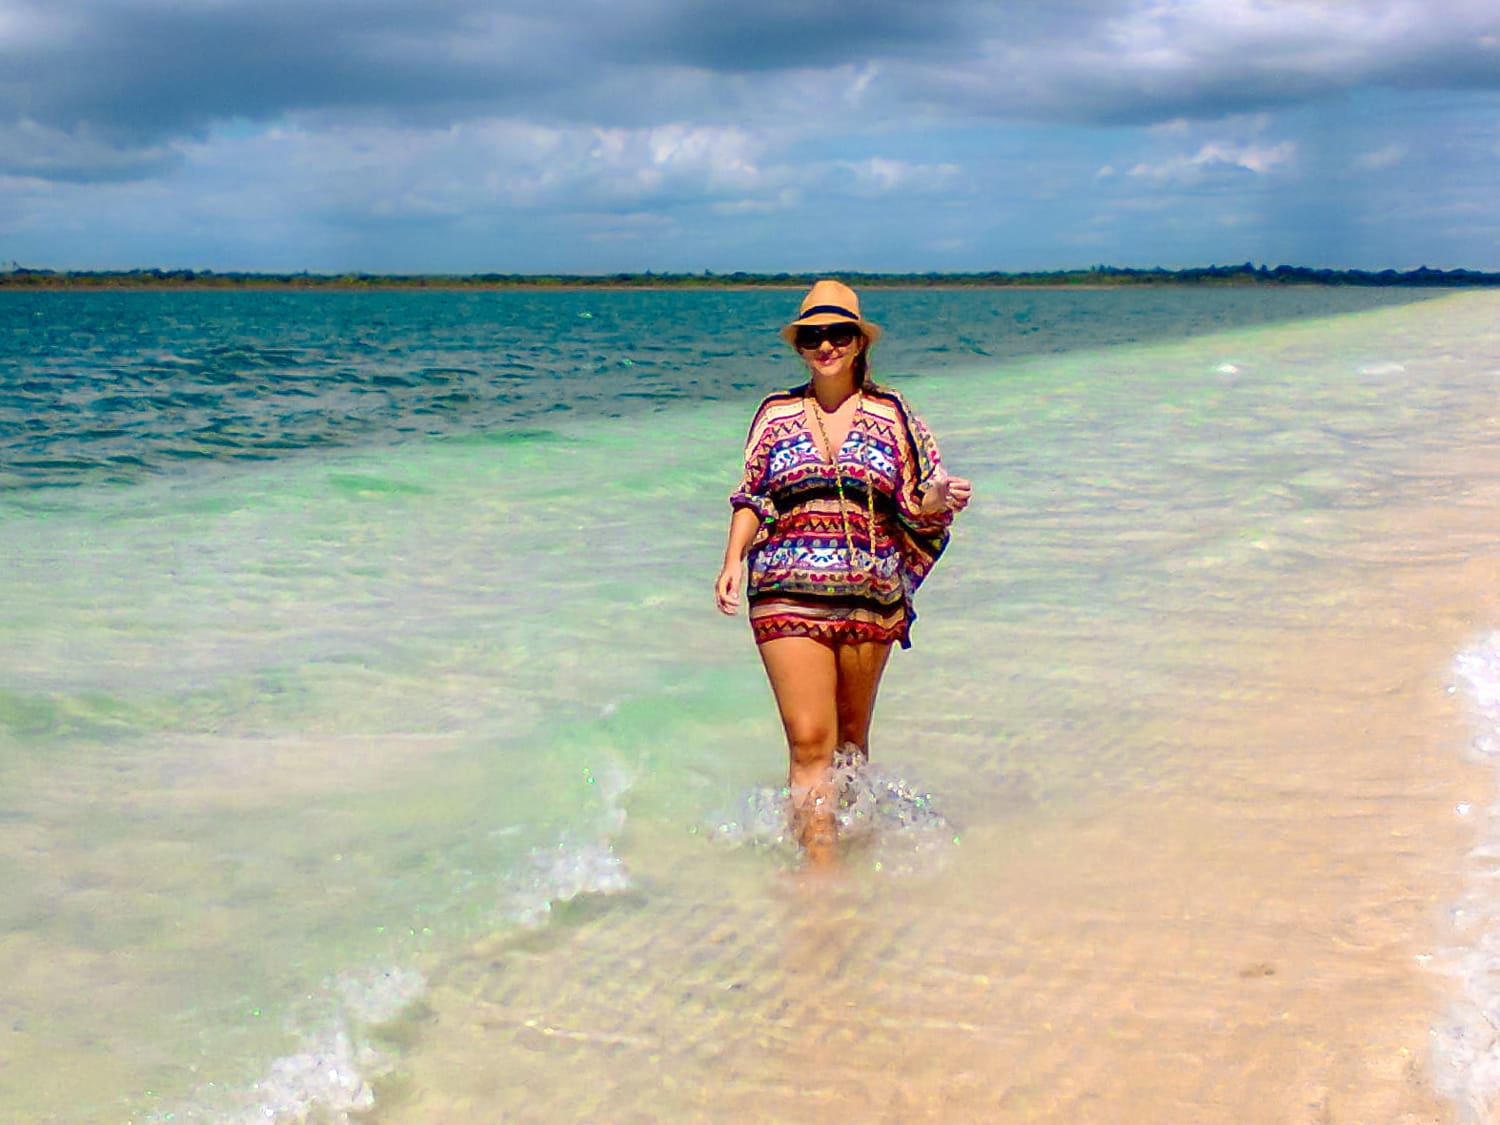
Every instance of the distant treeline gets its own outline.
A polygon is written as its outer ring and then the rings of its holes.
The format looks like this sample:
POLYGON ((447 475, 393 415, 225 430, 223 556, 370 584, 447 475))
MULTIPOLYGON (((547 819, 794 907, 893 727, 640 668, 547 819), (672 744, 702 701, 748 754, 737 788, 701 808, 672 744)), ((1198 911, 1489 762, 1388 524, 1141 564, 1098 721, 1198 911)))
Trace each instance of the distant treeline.
MULTIPOLYGON (((807 287, 820 275, 799 273, 664 273, 411 275, 354 273, 338 274, 287 274, 147 269, 120 271, 59 271, 15 266, 0 273, 0 289, 223 288, 363 289, 652 288, 807 287)), ((831 271, 834 275, 861 287, 1052 287, 1207 285, 1443 286, 1447 287, 1500 285, 1500 272, 1421 268, 1403 271, 1336 270, 1282 265, 1272 268, 1247 263, 1235 266, 1213 266, 1175 270, 1100 266, 1077 270, 1016 272, 902 273, 831 271)))

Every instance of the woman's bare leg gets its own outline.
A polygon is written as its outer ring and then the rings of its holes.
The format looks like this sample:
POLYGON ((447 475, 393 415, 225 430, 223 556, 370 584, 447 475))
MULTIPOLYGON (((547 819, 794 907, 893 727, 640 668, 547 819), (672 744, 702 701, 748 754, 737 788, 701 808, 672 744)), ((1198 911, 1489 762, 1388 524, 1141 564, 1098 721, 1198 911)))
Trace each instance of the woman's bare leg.
POLYGON ((880 682, 891 651, 891 644, 868 642, 837 646, 835 653, 838 673, 836 705, 838 720, 838 747, 853 743, 862 758, 869 759, 869 732, 880 682))
POLYGON ((830 781, 836 748, 843 742, 852 742, 867 755, 869 728, 878 687, 891 648, 888 644, 857 644, 832 647, 807 637, 784 637, 762 643, 758 648, 780 711, 789 751, 788 783, 793 799, 793 830, 812 864, 829 863, 837 833, 836 797, 830 781))
POLYGON ((759 651, 778 706, 787 741, 789 757, 788 785, 791 791, 793 831, 811 863, 820 864, 830 861, 837 831, 835 801, 830 778, 838 732, 837 696, 838 670, 833 648, 807 637, 783 637, 760 643, 759 651))

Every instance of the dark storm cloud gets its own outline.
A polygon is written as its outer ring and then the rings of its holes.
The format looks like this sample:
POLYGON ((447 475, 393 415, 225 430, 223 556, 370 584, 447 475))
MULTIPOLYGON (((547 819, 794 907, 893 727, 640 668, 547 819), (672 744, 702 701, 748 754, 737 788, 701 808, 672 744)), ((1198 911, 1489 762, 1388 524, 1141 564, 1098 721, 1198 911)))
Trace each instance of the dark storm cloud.
POLYGON ((336 2, 269 3, 258 0, 192 6, 135 0, 67 0, 44 8, 30 1, 8 6, 20 28, 0 37, 0 104, 8 116, 70 133, 89 130, 124 144, 143 144, 175 135, 190 135, 222 119, 265 120, 293 110, 364 109, 418 113, 427 106, 483 106, 534 94, 564 80, 556 64, 569 47, 553 27, 524 15, 497 14, 476 3, 336 2))
POLYGON ((702 0, 693 4, 677 0, 658 0, 654 3, 606 5, 591 14, 591 23, 579 25, 603 55, 621 63, 648 61, 730 74, 829 67, 892 58, 916 58, 961 48, 973 0, 829 0, 814 6, 802 0, 702 0))
POLYGON ((488 116, 559 122, 652 124, 703 117, 732 122, 745 95, 718 77, 830 66, 938 50, 953 32, 960 0, 832 0, 814 13, 784 0, 755 4, 724 0, 689 4, 676 0, 624 4, 603 0, 487 4, 477 0, 239 0, 187 5, 159 0, 0 0, 0 140, 0 172, 66 179, 110 178, 155 172, 171 161, 162 144, 201 137, 219 122, 270 122, 290 113, 344 114, 437 125, 488 116))
POLYGON ((650 96, 623 72, 654 67, 683 67, 723 74, 828 66, 937 49, 953 37, 958 0, 833 0, 810 15, 805 4, 732 0, 622 4, 607 0, 493 4, 464 0, 414 4, 406 0, 302 0, 296 3, 241 0, 199 5, 168 4, 157 0, 13 0, 0 6, 20 28, 0 37, 0 107, 8 117, 71 133, 85 128, 128 145, 193 133, 220 119, 266 120, 291 111, 367 109, 404 117, 531 111, 543 116, 579 116, 586 105, 597 120, 617 118, 622 108, 601 84, 626 81, 625 93, 650 96))

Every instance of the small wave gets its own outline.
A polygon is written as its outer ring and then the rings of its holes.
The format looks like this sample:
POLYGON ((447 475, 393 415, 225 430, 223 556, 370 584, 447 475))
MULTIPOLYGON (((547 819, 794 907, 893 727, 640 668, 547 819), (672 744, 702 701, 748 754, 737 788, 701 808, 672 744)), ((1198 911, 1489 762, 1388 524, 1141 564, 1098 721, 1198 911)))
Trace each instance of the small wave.
POLYGON ((166 367, 195 367, 201 365, 201 360, 194 357, 181 355, 173 352, 144 353, 142 359, 150 364, 166 367))
MULTIPOLYGON (((272 1061, 261 1078, 248 1087, 230 1090, 205 1089, 185 1105, 139 1118, 143 1125, 164 1125, 168 1122, 208 1125, 351 1125, 375 1108, 375 1084, 397 1071, 402 1061, 388 1030, 422 1002, 429 990, 427 978, 415 970, 390 968, 362 977, 344 976, 325 984, 313 1005, 326 1013, 302 1021, 313 1030, 302 1033, 297 1049, 272 1061)), ((633 886, 629 872, 607 839, 580 841, 565 837, 551 846, 532 850, 530 864, 507 901, 504 916, 510 923, 533 929, 546 925, 555 907, 585 896, 620 894, 633 886)))
POLYGON ((627 869, 611 843, 624 829, 626 817, 622 801, 631 781, 621 770, 586 771, 586 780, 603 802, 602 821, 597 837, 583 840, 566 833, 551 847, 532 849, 529 871, 523 873, 512 894, 512 916, 524 925, 535 926, 544 923, 554 907, 587 895, 613 895, 629 890, 633 884, 627 869))
POLYGON ((325 984, 320 1000, 324 1006, 333 1005, 335 1011, 317 1024, 317 1029, 304 1034, 297 1050, 273 1060, 263 1077, 246 1090, 204 1091, 194 1100, 169 1112, 148 1114, 140 1120, 155 1125, 169 1122, 290 1125, 316 1121, 336 1125, 346 1125, 375 1106, 374 1083, 393 1071, 399 1059, 395 1051, 380 1044, 380 1029, 397 1021, 428 992, 428 983, 421 973, 391 968, 360 978, 346 976, 325 984))
POLYGON ((354 473, 330 473, 328 477, 329 483, 337 490, 358 495, 363 494, 380 494, 421 495, 430 494, 431 490, 425 487, 389 478, 381 477, 372 474, 354 473))
POLYGON ((623 861, 608 841, 579 841, 564 839, 552 847, 533 851, 530 886, 515 895, 515 919, 525 926, 536 927, 544 924, 555 908, 584 896, 621 894, 633 887, 632 879, 623 861))
MULTIPOLYGON (((188 1104, 136 1118, 144 1125, 227 1123, 233 1125, 351 1125, 375 1109, 377 1083, 394 1073, 402 1062, 396 1026, 419 1006, 430 990, 427 978, 415 969, 387 968, 364 975, 347 974, 324 983, 295 1020, 302 1029, 297 1049, 270 1062, 261 1078, 245 1088, 203 1088, 188 1104)), ((624 771, 586 770, 586 781, 601 800, 601 816, 588 837, 565 831, 549 846, 534 847, 501 884, 492 921, 501 926, 534 929, 548 924, 555 907, 586 896, 616 895, 631 889, 634 882, 611 841, 623 830, 626 818, 622 800, 631 783, 624 771)), ((496 835, 509 835, 513 829, 498 829, 496 835)))

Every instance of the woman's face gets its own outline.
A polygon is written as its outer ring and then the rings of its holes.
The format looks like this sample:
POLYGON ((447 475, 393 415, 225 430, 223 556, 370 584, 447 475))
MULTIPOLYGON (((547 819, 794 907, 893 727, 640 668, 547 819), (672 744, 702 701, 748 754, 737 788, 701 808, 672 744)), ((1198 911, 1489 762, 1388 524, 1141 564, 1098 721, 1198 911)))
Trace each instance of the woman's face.
POLYGON ((864 337, 851 325, 836 325, 820 330, 799 330, 796 342, 798 352, 814 378, 833 379, 852 378, 854 363, 864 346, 864 337))

